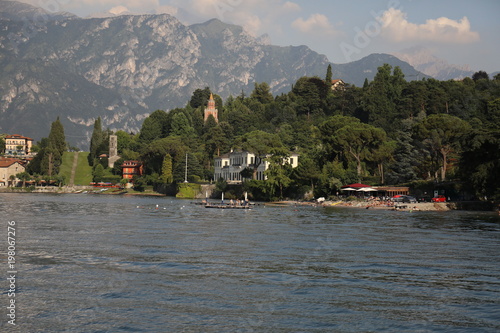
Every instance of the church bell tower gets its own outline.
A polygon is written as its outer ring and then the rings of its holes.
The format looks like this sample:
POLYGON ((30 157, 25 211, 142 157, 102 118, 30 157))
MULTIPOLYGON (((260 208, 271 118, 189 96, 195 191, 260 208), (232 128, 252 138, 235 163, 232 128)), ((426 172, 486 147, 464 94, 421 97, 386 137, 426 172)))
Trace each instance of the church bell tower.
POLYGON ((206 108, 205 107, 204 116, 204 121, 206 122, 209 116, 212 115, 217 123, 218 123, 218 111, 215 106, 215 101, 213 97, 213 94, 211 94, 206 108))

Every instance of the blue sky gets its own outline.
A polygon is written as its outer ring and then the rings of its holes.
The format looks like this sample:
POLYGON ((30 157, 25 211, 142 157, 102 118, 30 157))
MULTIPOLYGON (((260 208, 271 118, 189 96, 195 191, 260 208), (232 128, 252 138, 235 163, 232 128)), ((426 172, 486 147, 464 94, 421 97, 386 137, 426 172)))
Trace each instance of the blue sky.
POLYGON ((500 20, 497 16, 500 12, 500 0, 353 0, 347 1, 325 0, 107 0, 21 0, 42 7, 47 4, 49 11, 68 11, 83 17, 100 13, 112 13, 116 15, 135 13, 168 13, 174 15, 184 24, 200 23, 216 17, 225 22, 241 25, 250 33, 256 36, 264 34, 269 35, 271 43, 277 45, 306 45, 315 51, 325 55, 334 63, 344 63, 359 59, 372 53, 394 53, 413 46, 422 46, 429 49, 436 56, 456 65, 469 65, 472 71, 484 70, 489 73, 500 70, 500 20))

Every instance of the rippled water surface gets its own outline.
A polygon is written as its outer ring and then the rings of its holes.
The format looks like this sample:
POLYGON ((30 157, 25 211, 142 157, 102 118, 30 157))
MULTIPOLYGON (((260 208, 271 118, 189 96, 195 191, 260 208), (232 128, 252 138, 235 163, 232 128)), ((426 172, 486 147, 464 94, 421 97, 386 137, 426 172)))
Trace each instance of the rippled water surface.
MULTIPOLYGON (((7 284, 2 281, 2 327, 21 332, 385 332, 500 332, 500 217, 491 212, 399 212, 356 209, 299 207, 257 207, 251 211, 207 209, 184 200, 162 197, 76 195, 0 194, 2 253, 6 253, 7 220, 16 220, 17 274, 16 312, 18 325, 14 329, 6 324, 7 284)), ((3 276, 7 274, 6 259, 2 254, 3 276)))

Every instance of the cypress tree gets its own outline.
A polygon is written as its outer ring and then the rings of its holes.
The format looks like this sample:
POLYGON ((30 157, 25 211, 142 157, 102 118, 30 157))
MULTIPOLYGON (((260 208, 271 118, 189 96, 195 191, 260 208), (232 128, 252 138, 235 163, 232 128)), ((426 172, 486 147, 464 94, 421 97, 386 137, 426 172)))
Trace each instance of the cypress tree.
POLYGON ((327 85, 331 85, 332 83, 333 74, 332 73, 332 68, 331 64, 329 64, 327 70, 325 81, 325 82, 327 85))
POLYGON ((167 153, 164 158, 162 166, 162 173, 161 178, 160 178, 163 183, 172 183, 173 181, 173 175, 172 168, 173 166, 172 159, 171 155, 167 153))
POLYGON ((54 149, 58 151, 59 155, 63 156, 62 155, 66 149, 67 145, 66 143, 64 130, 63 126, 58 117, 52 124, 48 139, 49 139, 49 145, 54 149))
POLYGON ((92 135, 90 145, 90 152, 88 156, 88 162, 90 166, 94 166, 94 159, 98 157, 97 155, 98 153, 99 147, 101 146, 103 138, 103 134, 102 130, 101 119, 99 116, 95 121, 92 135))

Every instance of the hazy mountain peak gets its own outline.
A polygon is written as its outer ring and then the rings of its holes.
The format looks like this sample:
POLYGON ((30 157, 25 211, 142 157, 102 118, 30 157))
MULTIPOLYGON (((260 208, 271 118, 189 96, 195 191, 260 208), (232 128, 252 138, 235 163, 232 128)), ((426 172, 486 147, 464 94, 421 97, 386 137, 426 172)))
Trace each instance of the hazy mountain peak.
POLYGON ((77 18, 77 16, 73 14, 66 12, 50 13, 42 8, 33 6, 22 2, 14 1, 0 0, 0 19, 6 19, 14 21, 33 20, 36 18, 36 23, 38 24, 41 18, 47 18, 47 20, 58 20, 72 18, 77 18))
POLYGON ((473 73, 468 65, 454 65, 450 64, 445 60, 439 58, 432 54, 431 50, 422 46, 416 46, 414 47, 405 49, 399 52, 392 54, 395 56, 411 65, 416 69, 430 76, 440 80, 461 79, 467 76, 471 76, 473 73))

